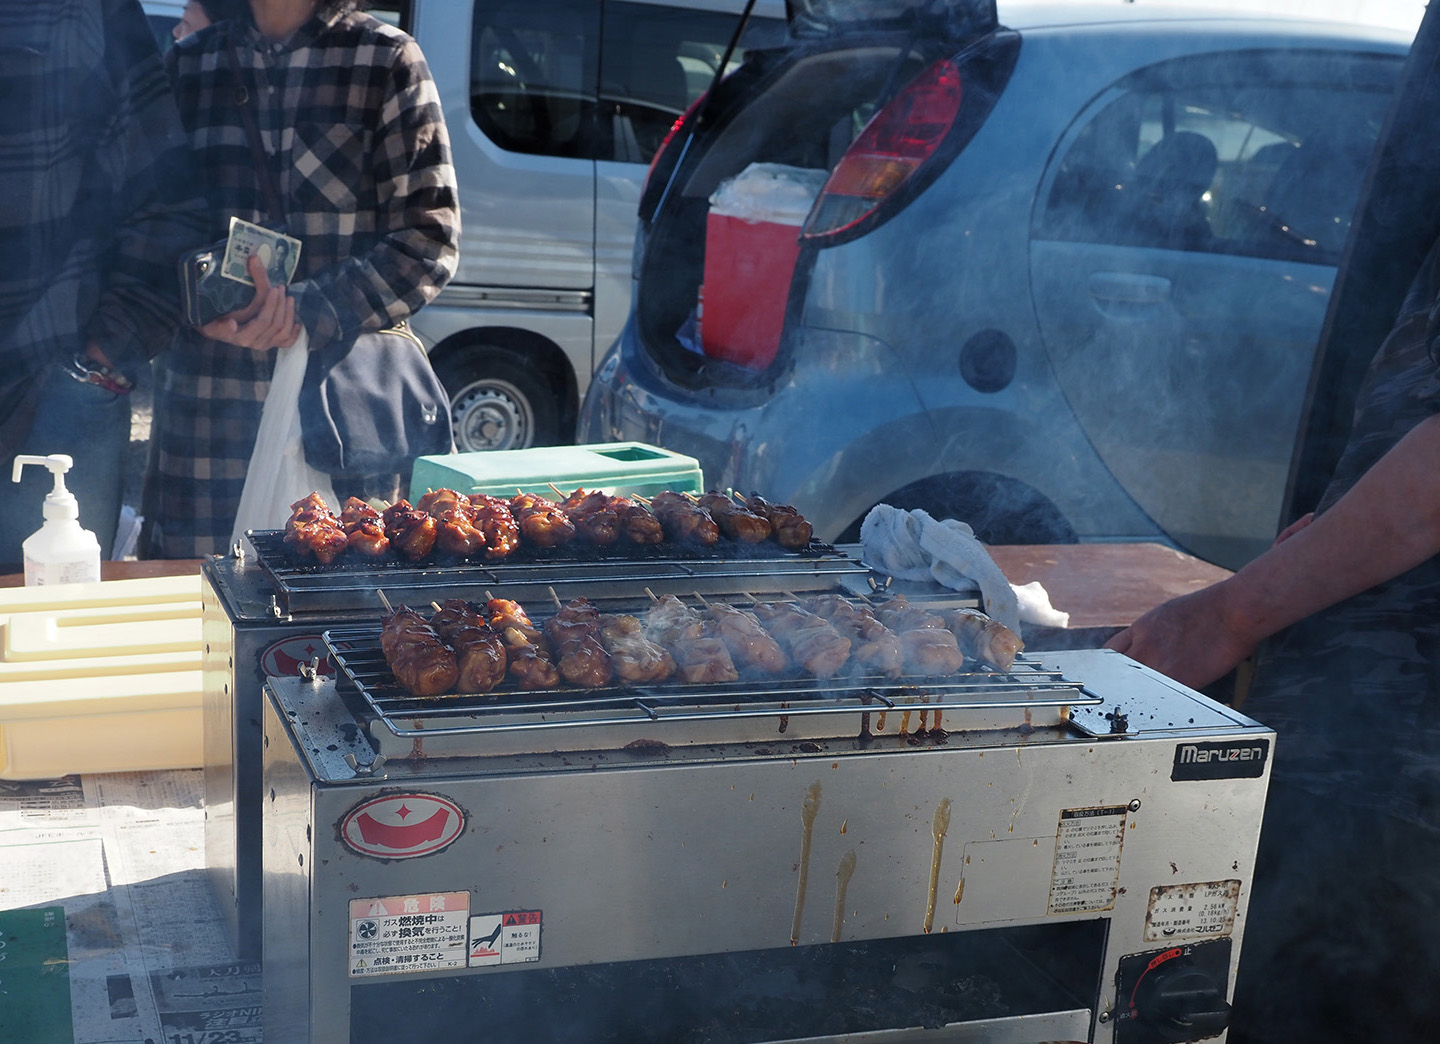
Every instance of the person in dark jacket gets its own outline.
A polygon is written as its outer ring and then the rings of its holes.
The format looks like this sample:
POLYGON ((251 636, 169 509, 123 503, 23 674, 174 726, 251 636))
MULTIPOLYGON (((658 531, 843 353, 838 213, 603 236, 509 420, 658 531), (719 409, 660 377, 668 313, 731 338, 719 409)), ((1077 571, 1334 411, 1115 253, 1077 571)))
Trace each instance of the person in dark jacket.
POLYGON ((1107 644, 1194 688, 1209 685, 1253 654, 1256 672, 1243 710, 1278 731, 1271 782, 1242 948, 1230 1040, 1236 1044, 1323 1044, 1364 1040, 1406 1044, 1434 1041, 1440 1014, 1440 948, 1440 735, 1440 422, 1440 251, 1438 247, 1426 261, 1360 389, 1350 438, 1317 509, 1283 532, 1272 549, 1220 583, 1159 606, 1107 644))
POLYGON ((153 35, 136 0, 0 0, 0 229, 0 479, 0 563, 18 564, 23 540, 42 525, 41 505, 53 482, 43 469, 28 469, 18 487, 9 480, 14 455, 66 453, 76 461, 66 483, 78 499, 81 525, 96 532, 104 557, 109 557, 117 527, 131 424, 129 392, 152 357, 165 349, 180 319, 176 259, 203 234, 203 202, 194 192, 189 152, 153 35))

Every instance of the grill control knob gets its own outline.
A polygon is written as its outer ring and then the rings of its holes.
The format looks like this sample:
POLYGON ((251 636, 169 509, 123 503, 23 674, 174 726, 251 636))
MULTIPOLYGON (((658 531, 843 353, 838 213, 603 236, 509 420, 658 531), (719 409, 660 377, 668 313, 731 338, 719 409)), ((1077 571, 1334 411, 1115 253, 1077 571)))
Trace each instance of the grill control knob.
POLYGON ((1166 1041, 1192 1041, 1219 1034, 1228 1027, 1230 1011, 1223 987, 1210 973, 1195 967, 1187 958, 1180 958, 1152 971, 1140 980, 1135 993, 1135 1008, 1140 1021, 1161 1033, 1166 1041))

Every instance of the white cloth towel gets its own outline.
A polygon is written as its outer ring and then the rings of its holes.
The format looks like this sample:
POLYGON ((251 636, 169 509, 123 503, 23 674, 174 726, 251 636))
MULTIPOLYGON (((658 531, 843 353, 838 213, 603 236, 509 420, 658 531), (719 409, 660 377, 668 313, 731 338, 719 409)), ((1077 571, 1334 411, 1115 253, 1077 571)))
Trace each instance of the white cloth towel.
POLYGON ((863 521, 860 535, 864 560, 873 567, 898 579, 935 581, 957 591, 972 591, 978 587, 984 612, 1019 634, 1021 621, 1052 627, 1065 627, 1069 616, 1054 609, 1039 581, 1016 587, 1010 583, 968 525, 955 519, 937 520, 921 509, 903 510, 882 503, 871 510, 863 521))

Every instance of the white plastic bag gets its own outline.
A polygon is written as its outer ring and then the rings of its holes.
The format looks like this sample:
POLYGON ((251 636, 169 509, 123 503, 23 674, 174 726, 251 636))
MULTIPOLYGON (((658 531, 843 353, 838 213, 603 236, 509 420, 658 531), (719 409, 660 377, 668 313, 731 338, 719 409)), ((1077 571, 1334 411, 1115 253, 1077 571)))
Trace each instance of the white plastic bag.
POLYGON ((291 513, 291 504, 313 492, 319 492, 334 511, 338 502, 328 475, 309 466, 304 459, 301 422, 298 400, 308 358, 308 338, 304 330, 291 347, 279 349, 274 371, 263 409, 255 446, 251 457, 231 539, 231 546, 241 541, 247 530, 271 530, 282 528, 291 513))

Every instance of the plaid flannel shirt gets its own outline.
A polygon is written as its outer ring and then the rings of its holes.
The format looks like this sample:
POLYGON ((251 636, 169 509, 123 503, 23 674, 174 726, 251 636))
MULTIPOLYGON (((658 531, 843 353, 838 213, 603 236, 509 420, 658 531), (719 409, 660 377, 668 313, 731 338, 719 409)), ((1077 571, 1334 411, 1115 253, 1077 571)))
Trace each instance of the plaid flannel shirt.
MULTIPOLYGON (((436 296, 453 274, 458 260, 459 213, 450 147, 437 90, 419 47, 409 36, 364 13, 350 12, 330 19, 313 18, 284 42, 264 40, 248 19, 217 24, 177 43, 167 57, 176 96, 210 202, 211 241, 225 237, 231 215, 255 222, 280 221, 303 245, 291 292, 312 349, 405 319, 436 296), (253 162, 227 53, 232 39, 284 214, 269 215, 253 162)), ((224 552, 243 485, 276 353, 231 347, 188 331, 166 358, 160 418, 157 495, 152 501, 161 553, 172 558, 224 552)))
MULTIPOLYGON (((0 285, 0 390, 32 384, 50 364, 70 358, 92 339, 133 380, 147 361, 165 349, 178 321, 177 257, 201 236, 203 202, 194 191, 189 155, 154 38, 136 0, 0 0, 0 285)), ((7 409, 0 394, 0 422, 7 409)))

